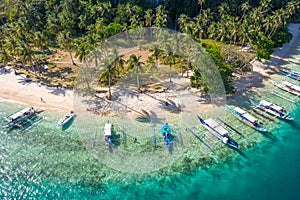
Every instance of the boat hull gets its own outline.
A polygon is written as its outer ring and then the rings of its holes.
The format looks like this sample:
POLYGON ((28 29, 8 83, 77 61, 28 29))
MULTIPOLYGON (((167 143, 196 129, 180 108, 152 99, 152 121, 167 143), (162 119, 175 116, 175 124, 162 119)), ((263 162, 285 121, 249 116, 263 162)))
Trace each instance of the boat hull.
POLYGON ((220 140, 224 143, 231 147, 235 148, 236 149, 238 148, 238 144, 230 137, 228 135, 224 136, 218 132, 218 131, 211 127, 207 124, 205 122, 201 117, 197 115, 197 117, 202 125, 203 126, 208 130, 220 140), (226 138, 225 140, 223 139, 226 138))
POLYGON ((36 114, 37 109, 33 109, 33 111, 24 116, 9 122, 3 126, 1 127, 4 128, 10 128, 14 126, 16 126, 20 123, 28 119, 35 114, 36 114))
POLYGON ((226 109, 238 119, 247 125, 261 132, 267 132, 267 129, 264 128, 260 126, 256 126, 251 122, 246 119, 237 113, 232 109, 228 106, 226 106, 226 109))
POLYGON ((257 107, 272 115, 279 117, 281 119, 288 120, 290 121, 295 119, 288 114, 289 113, 284 113, 280 112, 267 109, 266 107, 251 99, 250 100, 251 104, 252 104, 257 107))
POLYGON ((70 122, 74 117, 74 113, 70 113, 61 118, 57 124, 59 126, 63 126, 70 122))

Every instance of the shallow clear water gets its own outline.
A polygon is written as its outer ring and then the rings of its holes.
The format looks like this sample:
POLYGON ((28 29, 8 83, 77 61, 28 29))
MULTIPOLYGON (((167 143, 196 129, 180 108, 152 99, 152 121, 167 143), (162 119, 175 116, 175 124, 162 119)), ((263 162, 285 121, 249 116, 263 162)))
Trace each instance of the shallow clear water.
MULTIPOLYGON (((251 129, 236 121, 229 114, 226 120, 243 133, 243 137, 236 135, 232 136, 240 145, 240 153, 228 148, 221 144, 212 152, 199 152, 200 148, 205 149, 202 144, 195 139, 184 154, 183 158, 176 160, 171 167, 167 167, 157 172, 151 172, 143 174, 126 173, 117 171, 103 164, 90 153, 89 144, 94 150, 98 148, 97 144, 89 141, 89 134, 86 146, 82 144, 82 139, 77 130, 81 126, 76 126, 76 119, 66 130, 56 127, 56 121, 66 113, 59 111, 46 111, 40 114, 44 118, 24 131, 17 129, 8 132, 1 130, 0 137, 0 198, 43 199, 191 199, 299 199, 300 193, 299 189, 300 181, 300 108, 299 103, 293 104, 271 94, 269 90, 274 88, 269 82, 262 82, 264 88, 246 95, 256 99, 266 98, 286 107, 296 119, 294 122, 287 122, 276 119, 275 123, 264 120, 267 128, 272 131, 267 134, 262 134, 251 129), (201 163, 202 156, 207 156, 207 160, 201 163)), ((0 118, 5 116, 23 107, 12 103, 0 102, 0 118)), ((294 70, 300 71, 300 67, 292 64, 286 64, 285 66, 294 70)), ((241 96, 241 101, 233 103, 248 107, 241 96)), ((284 78, 279 75, 275 75, 271 78, 278 81, 284 78)))

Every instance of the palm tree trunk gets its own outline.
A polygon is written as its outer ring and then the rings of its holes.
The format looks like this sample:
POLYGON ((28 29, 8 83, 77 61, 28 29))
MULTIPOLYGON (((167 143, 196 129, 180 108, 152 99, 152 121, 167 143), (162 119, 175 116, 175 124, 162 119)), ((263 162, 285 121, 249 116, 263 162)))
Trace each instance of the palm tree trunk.
POLYGON ((73 52, 69 51, 70 57, 73 65, 76 66, 76 62, 75 64, 72 54, 72 53, 73 52))
POLYGON ((136 77, 138 90, 139 92, 140 86, 139 77, 138 68, 137 66, 136 71, 136 77))
POLYGON ((112 97, 111 90, 111 84, 110 71, 108 74, 108 80, 109 94, 108 99, 111 100, 111 95, 112 97))
POLYGON ((171 78, 172 74, 172 66, 170 62, 169 66, 170 70, 170 75, 169 73, 170 79, 170 84, 172 82, 171 78))

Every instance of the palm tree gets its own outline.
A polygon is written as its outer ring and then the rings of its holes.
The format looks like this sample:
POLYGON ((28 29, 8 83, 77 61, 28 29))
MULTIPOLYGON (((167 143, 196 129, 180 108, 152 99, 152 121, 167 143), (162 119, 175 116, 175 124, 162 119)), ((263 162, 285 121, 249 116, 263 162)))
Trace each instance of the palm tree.
POLYGON ((151 56, 150 55, 146 61, 146 64, 147 70, 151 72, 151 73, 153 77, 154 71, 155 70, 159 69, 158 68, 157 65, 154 61, 153 57, 151 56))
POLYGON ((187 32, 186 29, 187 25, 190 20, 190 18, 185 14, 181 14, 179 18, 178 19, 178 23, 180 30, 186 33, 187 32))
POLYGON ((124 65, 125 61, 124 59, 124 55, 119 55, 118 49, 115 46, 109 53, 109 56, 111 59, 110 58, 111 62, 111 66, 117 74, 118 77, 120 77, 120 71, 124 69, 124 65))
POLYGON ((4 46, 2 46, 0 52, 0 59, 1 61, 4 65, 5 67, 8 63, 8 62, 12 61, 12 57, 9 53, 4 46))
POLYGON ((166 52, 165 50, 164 55, 163 57, 164 63, 169 65, 169 72, 170 84, 172 81, 171 79, 172 75, 172 64, 174 64, 175 58, 175 57, 172 50, 171 46, 168 44, 166 44, 166 52))
POLYGON ((100 65, 105 68, 105 70, 101 72, 100 76, 100 80, 106 79, 108 83, 107 86, 108 84, 109 93, 107 98, 109 99, 107 100, 111 100, 112 95, 111 91, 112 83, 112 77, 113 77, 115 73, 114 69, 111 64, 111 62, 107 59, 103 59, 100 65))
POLYGON ((88 45, 84 40, 83 38, 77 38, 79 39, 75 40, 75 47, 74 45, 75 51, 75 57, 79 59, 79 61, 85 63, 86 65, 86 61, 90 52, 88 45))
POLYGON ((69 52, 70 58, 72 62, 73 65, 77 65, 76 64, 74 61, 72 54, 72 47, 73 49, 72 39, 70 35, 70 32, 68 31, 62 31, 64 32, 60 32, 57 39, 59 46, 63 49, 69 52))
POLYGON ((205 2, 205 0, 198 0, 198 5, 200 5, 200 15, 202 13, 202 9, 203 5, 205 2))
POLYGON ((154 23, 156 27, 158 27, 163 28, 167 26, 167 11, 166 11, 164 6, 160 5, 156 8, 156 13, 154 23))
POLYGON ((151 9, 149 9, 145 11, 145 17, 144 15, 145 23, 146 28, 147 27, 151 27, 152 26, 153 18, 154 20, 153 10, 151 9))
POLYGON ((154 52, 150 55, 155 58, 156 64, 157 66, 158 64, 158 60, 161 54, 161 50, 156 46, 154 46, 154 48, 150 50, 150 51, 154 52))
POLYGON ((128 61, 127 60, 128 64, 128 65, 130 69, 135 69, 136 78, 138 91, 139 91, 140 87, 139 76, 139 72, 143 70, 142 65, 144 65, 144 63, 140 61, 141 56, 136 56, 135 54, 131 54, 128 61))
POLYGON ((249 2, 247 1, 248 2, 244 2, 241 7, 241 9, 243 12, 243 13, 240 19, 240 22, 243 20, 246 13, 250 8, 249 2))

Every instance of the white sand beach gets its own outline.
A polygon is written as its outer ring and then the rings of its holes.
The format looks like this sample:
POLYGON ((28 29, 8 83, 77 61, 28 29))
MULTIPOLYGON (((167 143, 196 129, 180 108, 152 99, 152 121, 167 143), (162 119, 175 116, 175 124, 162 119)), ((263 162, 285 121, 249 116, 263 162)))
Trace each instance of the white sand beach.
POLYGON ((12 100, 17 102, 21 102, 27 104, 31 106, 39 106, 45 108, 53 108, 65 110, 72 110, 73 106, 73 92, 65 89, 49 88, 45 86, 41 86, 34 82, 26 82, 24 75, 15 75, 13 70, 7 67, 0 69, 0 98, 8 100, 12 100))

